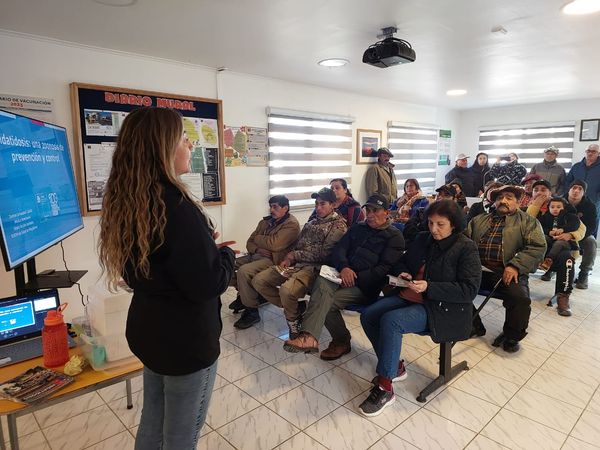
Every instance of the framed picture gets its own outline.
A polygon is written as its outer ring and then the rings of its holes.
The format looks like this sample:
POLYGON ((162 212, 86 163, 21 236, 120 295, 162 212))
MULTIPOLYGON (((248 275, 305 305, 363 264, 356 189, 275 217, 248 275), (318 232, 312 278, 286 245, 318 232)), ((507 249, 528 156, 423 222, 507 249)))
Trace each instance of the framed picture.
POLYGON ((357 129, 357 145, 356 149, 357 153, 356 164, 369 164, 377 161, 377 151, 382 145, 382 131, 380 130, 357 129))
POLYGON ((580 134, 580 141, 599 141, 599 131, 600 119, 587 119, 581 121, 580 134))

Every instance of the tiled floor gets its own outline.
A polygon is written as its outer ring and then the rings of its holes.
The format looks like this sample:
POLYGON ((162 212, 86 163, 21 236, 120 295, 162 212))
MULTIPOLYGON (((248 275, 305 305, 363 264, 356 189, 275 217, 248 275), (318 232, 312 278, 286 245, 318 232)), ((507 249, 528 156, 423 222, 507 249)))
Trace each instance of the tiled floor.
MULTIPOLYGON (((484 337, 459 343, 454 350, 456 360, 468 360, 471 370, 464 372, 449 385, 429 397, 426 404, 416 403, 415 396, 437 373, 438 349, 429 338, 412 335, 404 339, 403 356, 408 363, 409 379, 394 384, 397 401, 379 417, 368 419, 357 413, 357 405, 367 396, 376 361, 356 314, 345 317, 353 336, 353 352, 332 364, 309 355, 286 353, 281 347, 287 328, 280 310, 270 306, 261 307, 262 322, 250 330, 236 331, 232 324, 239 316, 230 315, 227 306, 235 292, 231 290, 224 296, 222 350, 215 389, 199 449, 470 449, 600 449, 600 275, 591 278, 590 289, 583 291, 575 289, 572 298, 573 317, 561 318, 545 304, 555 284, 539 281, 539 273, 530 279, 533 299, 530 333, 522 343, 522 351, 513 355, 491 347, 490 343, 502 327, 503 309, 496 299, 486 306, 483 319, 489 333, 484 337)), ((124 385, 114 386, 18 419, 21 449, 132 449, 141 409, 141 381, 138 377, 134 382, 134 409, 126 410, 124 385)), ((328 345, 326 336, 320 346, 328 345)))

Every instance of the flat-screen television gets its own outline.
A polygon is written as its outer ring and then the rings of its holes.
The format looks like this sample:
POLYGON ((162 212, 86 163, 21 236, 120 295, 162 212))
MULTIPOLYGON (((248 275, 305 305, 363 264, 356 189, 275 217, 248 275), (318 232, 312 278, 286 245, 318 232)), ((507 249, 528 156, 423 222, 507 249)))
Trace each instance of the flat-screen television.
POLYGON ((81 215, 66 132, 65 128, 0 110, 0 221, 1 237, 0 241, 6 270, 11 270, 84 227, 81 215))

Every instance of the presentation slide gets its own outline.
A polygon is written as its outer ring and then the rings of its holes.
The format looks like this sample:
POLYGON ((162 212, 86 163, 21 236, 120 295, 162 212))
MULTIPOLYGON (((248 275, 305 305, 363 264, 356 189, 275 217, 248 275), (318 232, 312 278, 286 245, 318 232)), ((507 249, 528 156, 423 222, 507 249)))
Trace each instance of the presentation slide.
POLYGON ((21 263, 83 227, 69 150, 66 132, 63 128, 31 119, 0 111, 0 223, 7 258, 11 268, 21 263))
POLYGON ((0 333, 5 333, 9 331, 27 326, 30 326, 35 324, 34 314, 31 302, 27 302, 3 307, 0 307, 0 333))

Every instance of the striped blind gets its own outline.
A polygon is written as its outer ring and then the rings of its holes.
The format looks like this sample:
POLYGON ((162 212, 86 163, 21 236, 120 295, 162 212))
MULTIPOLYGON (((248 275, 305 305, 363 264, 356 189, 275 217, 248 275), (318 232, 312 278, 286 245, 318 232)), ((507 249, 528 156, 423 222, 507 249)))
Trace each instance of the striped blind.
POLYGON ((496 161, 497 156, 504 155, 513 152, 519 156, 519 163, 525 166, 529 172, 533 165, 542 162, 545 149, 551 146, 556 146, 559 150, 557 162, 563 166, 567 172, 571 169, 572 163, 575 128, 575 123, 558 123, 530 126, 491 127, 479 130, 479 151, 489 154, 490 165, 496 161))
POLYGON ((439 128, 434 126, 405 124, 391 121, 388 124, 388 147, 394 156, 392 162, 395 166, 395 171, 398 184, 399 196, 405 182, 408 178, 416 178, 424 194, 430 194, 434 192, 437 166, 438 142, 438 136, 439 128))
POLYGON ((351 182, 352 125, 353 118, 300 112, 268 108, 269 172, 269 195, 286 195, 290 201, 290 210, 314 208, 314 200, 309 196, 324 186, 328 186, 331 178, 342 178, 346 180, 350 189, 351 182))

